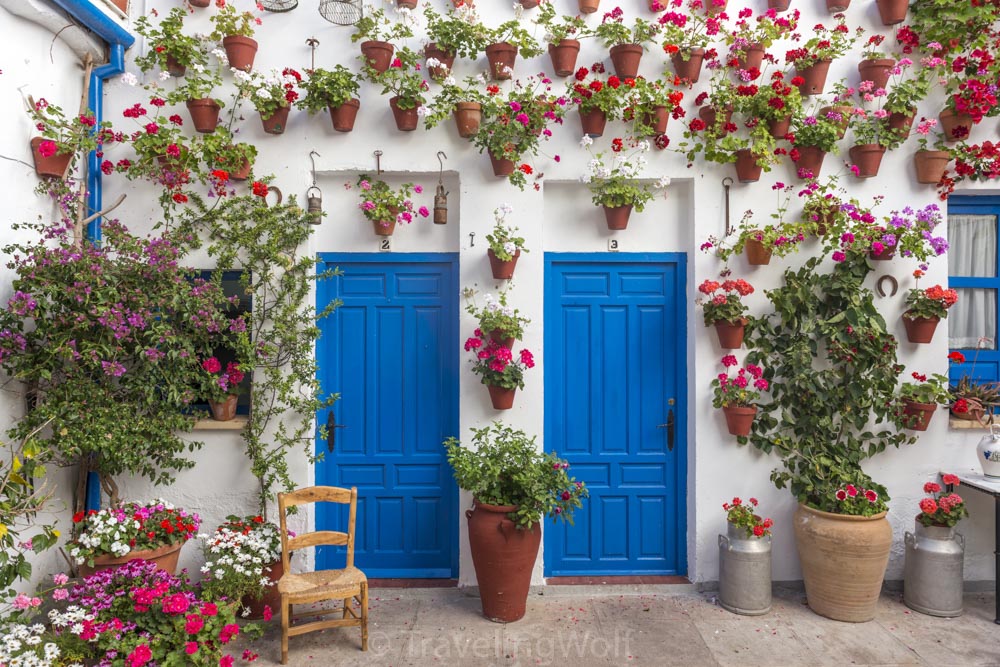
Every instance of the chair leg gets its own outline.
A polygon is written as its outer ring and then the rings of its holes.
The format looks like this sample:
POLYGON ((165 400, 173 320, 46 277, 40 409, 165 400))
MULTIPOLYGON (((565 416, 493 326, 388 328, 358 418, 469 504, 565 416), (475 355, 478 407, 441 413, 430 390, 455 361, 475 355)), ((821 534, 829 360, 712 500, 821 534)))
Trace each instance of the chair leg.
POLYGON ((348 618, 348 610, 352 605, 352 598, 348 597, 343 599, 343 609, 342 618, 348 618))
POLYGON ((362 651, 368 651, 368 591, 367 582, 361 584, 361 619, 362 641, 362 651))
POLYGON ((281 595, 281 664, 285 666, 288 662, 289 629, 291 614, 291 606, 286 595, 281 595))

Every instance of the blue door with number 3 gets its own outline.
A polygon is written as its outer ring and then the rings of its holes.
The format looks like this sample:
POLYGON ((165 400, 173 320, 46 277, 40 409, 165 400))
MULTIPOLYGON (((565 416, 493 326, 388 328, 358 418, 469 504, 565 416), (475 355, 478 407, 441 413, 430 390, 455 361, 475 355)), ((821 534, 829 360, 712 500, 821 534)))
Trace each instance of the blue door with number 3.
POLYGON ((630 575, 686 575, 686 380, 685 255, 672 253, 658 254, 587 255, 550 253, 546 255, 545 286, 545 448, 570 461, 570 473, 587 484, 591 495, 574 515, 575 525, 546 523, 545 536, 545 576, 630 575))
MULTIPOLYGON (((370 577, 447 578, 457 575, 457 490, 444 454, 443 440, 458 433, 458 317, 457 256, 449 254, 323 254, 321 268, 338 268, 343 272, 318 286, 318 308, 338 299, 342 304, 322 322, 317 354, 322 390, 341 395, 332 408, 316 416, 319 423, 331 426, 327 440, 317 439, 317 451, 325 457, 316 467, 316 484, 358 488, 355 564, 370 577)), ((345 530, 347 508, 319 506, 316 519, 317 530, 345 530)), ((343 548, 321 548, 318 557, 319 568, 343 567, 343 548)))

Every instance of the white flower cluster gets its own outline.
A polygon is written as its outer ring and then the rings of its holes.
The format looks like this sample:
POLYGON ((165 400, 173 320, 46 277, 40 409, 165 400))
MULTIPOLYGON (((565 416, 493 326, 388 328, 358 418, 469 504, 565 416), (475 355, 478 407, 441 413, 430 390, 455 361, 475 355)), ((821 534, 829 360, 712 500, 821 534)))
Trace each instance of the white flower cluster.
MULTIPOLYGON (((51 667, 64 665, 59 647, 51 641, 43 641, 45 626, 39 623, 34 624, 14 623, 6 626, 0 633, 0 665, 7 667, 51 667)), ((67 629, 75 635, 80 635, 83 631, 83 621, 93 620, 94 616, 74 605, 69 607, 64 613, 53 609, 49 614, 49 619, 55 629, 67 629)), ((79 663, 70 663, 65 667, 84 667, 79 663)))
POLYGON ((267 586, 272 583, 266 574, 270 569, 269 565, 280 558, 280 539, 275 526, 265 523, 246 533, 224 526, 215 531, 211 536, 204 534, 198 536, 205 541, 206 562, 201 569, 202 574, 209 574, 216 579, 223 579, 228 576, 235 576, 260 580, 260 585, 267 586))
POLYGON ((514 309, 508 306, 503 305, 491 294, 486 294, 484 298, 485 301, 484 310, 490 313, 500 312, 503 316, 514 317, 514 309))

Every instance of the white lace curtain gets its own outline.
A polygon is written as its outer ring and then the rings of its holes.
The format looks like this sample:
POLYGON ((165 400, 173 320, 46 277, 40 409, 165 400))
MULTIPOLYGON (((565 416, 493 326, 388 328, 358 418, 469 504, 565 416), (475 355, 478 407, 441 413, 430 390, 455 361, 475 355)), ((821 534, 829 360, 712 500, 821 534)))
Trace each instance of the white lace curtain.
MULTIPOLYGON (((949 275, 959 277, 996 277, 997 247, 997 217, 992 215, 952 214, 948 218, 948 232, 949 248, 948 253, 949 275)), ((949 348, 970 349, 976 348, 981 337, 988 337, 990 342, 985 348, 992 349, 996 348, 997 297, 996 290, 976 288, 958 288, 959 300, 951 309, 947 319, 949 330, 949 348)))

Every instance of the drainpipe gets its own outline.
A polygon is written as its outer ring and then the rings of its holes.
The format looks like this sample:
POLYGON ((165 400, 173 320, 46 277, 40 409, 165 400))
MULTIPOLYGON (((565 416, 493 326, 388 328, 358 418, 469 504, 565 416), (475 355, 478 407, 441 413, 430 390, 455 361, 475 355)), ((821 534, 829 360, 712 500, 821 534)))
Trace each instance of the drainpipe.
MULTIPOLYGON (((99 124, 103 119, 103 84, 106 79, 124 73, 124 51, 135 43, 134 36, 94 4, 93 0, 51 0, 87 29, 94 33, 106 42, 109 50, 108 63, 95 68, 92 72, 89 84, 88 105, 99 124)), ((103 201, 101 160, 93 150, 88 157, 87 184, 88 195, 87 204, 88 215, 101 210, 103 201)), ((98 475, 91 471, 87 481, 86 509, 100 510, 101 490, 98 475)), ((97 217, 87 225, 87 239, 97 246, 101 241, 101 220, 97 217)))

